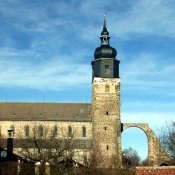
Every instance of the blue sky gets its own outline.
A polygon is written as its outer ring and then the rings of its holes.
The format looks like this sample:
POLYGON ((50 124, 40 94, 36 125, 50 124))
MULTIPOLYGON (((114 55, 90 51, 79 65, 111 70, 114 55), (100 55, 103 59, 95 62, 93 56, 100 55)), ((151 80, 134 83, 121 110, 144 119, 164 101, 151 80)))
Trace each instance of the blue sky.
MULTIPOLYGON (((117 57, 121 61, 120 66, 121 88, 121 116, 123 122, 130 122, 149 123, 151 128, 158 134, 161 126, 167 121, 174 119, 175 109, 175 21, 175 2, 172 0, 131 0, 113 0, 105 1, 83 0, 8 0, 0 0, 0 7, 0 101, 35 102, 91 102, 91 67, 90 63, 93 58, 94 51, 100 44, 99 36, 102 29, 104 11, 107 12, 107 27, 111 36, 110 45, 116 48, 118 53, 117 57)), ((138 129, 129 129, 122 134, 123 149, 130 146, 135 148, 143 158, 147 156, 146 135, 138 129)))

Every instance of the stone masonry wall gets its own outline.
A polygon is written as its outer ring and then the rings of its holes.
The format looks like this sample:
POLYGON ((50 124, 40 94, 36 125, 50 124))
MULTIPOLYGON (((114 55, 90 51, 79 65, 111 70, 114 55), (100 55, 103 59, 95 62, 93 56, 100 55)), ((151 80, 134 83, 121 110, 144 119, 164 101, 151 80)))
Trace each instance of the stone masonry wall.
POLYGON ((136 175, 175 175, 175 166, 168 166, 166 167, 136 167, 136 175))
POLYGON ((95 77, 93 81, 92 90, 93 101, 92 102, 92 109, 93 127, 92 132, 93 130, 93 148, 95 149, 97 160, 99 167, 104 167, 108 168, 112 166, 121 166, 121 133, 120 110, 120 79, 118 78, 99 78, 95 77))

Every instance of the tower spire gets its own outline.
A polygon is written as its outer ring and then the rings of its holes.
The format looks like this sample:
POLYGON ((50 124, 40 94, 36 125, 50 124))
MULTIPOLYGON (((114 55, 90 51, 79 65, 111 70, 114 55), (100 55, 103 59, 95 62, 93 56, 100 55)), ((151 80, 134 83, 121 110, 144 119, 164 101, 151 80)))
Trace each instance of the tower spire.
POLYGON ((103 31, 107 31, 106 24, 106 11, 104 14, 104 22, 103 27, 103 31))
POLYGON ((109 40, 110 38, 109 33, 106 26, 106 12, 104 15, 103 29, 101 33, 100 40, 101 38, 101 45, 109 45, 109 40))

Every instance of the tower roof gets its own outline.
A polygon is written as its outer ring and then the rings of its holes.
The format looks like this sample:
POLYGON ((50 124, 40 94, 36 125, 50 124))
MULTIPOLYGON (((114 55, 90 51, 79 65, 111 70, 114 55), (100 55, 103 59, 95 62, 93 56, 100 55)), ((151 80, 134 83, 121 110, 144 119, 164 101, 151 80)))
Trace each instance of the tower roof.
POLYGON ((100 40, 101 38, 101 46, 97 48, 96 49, 94 53, 94 57, 95 59, 104 58, 116 58, 117 53, 116 49, 111 47, 109 43, 109 39, 110 39, 109 33, 107 29, 106 22, 106 15, 104 15, 103 29, 101 33, 100 40))

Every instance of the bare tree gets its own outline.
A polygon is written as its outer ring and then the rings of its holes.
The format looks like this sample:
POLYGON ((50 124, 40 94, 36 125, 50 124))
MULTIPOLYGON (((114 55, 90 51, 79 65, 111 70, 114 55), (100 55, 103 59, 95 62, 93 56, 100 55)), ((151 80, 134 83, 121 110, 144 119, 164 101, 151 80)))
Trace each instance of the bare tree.
POLYGON ((92 169, 99 167, 99 164, 100 166, 102 162, 105 162, 105 158, 102 153, 102 151, 99 146, 98 142, 95 142, 94 140, 94 144, 92 148, 89 153, 89 155, 84 156, 84 163, 83 163, 86 168, 94 168, 92 169))
POLYGON ((175 121, 170 121, 172 122, 166 122, 164 126, 163 125, 160 131, 160 135, 159 138, 161 145, 165 150, 171 160, 171 161, 175 163, 175 121))
POLYGON ((108 174, 113 175, 134 175, 135 173, 135 171, 130 169, 122 169, 117 161, 117 159, 116 155, 112 155, 109 157, 104 156, 103 152, 98 144, 98 142, 94 142, 96 143, 91 150, 89 155, 84 157, 84 167, 81 169, 80 174, 95 175, 104 175, 108 174), (106 163, 107 164, 110 163, 111 165, 111 167, 106 167, 106 163))
POLYGON ((142 160, 141 165, 144 166, 149 166, 149 161, 147 157, 146 159, 142 160))
POLYGON ((131 148, 125 149, 123 151, 122 157, 123 165, 126 169, 127 168, 135 167, 140 164, 140 158, 137 152, 137 151, 130 147, 131 148))
POLYGON ((23 157, 31 160, 42 161, 46 161, 52 163, 56 163, 62 160, 71 156, 73 156, 73 143, 74 145, 73 138, 73 134, 71 137, 65 136, 60 138, 56 137, 56 133, 52 130, 51 134, 49 134, 49 129, 47 126, 43 126, 36 124, 35 124, 29 129, 31 129, 30 134, 27 134, 27 137, 23 138, 23 137, 20 133, 16 133, 17 137, 18 138, 22 138, 22 139, 15 140, 18 141, 18 146, 20 149, 18 150, 19 154, 23 156, 23 157))
POLYGON ((59 131, 60 135, 58 137, 57 130, 48 126, 46 125, 48 124, 42 125, 40 123, 36 123, 32 125, 30 125, 30 133, 26 127, 26 131, 24 133, 20 131, 16 133, 16 137, 14 140, 15 145, 19 149, 16 149, 19 155, 20 155, 25 159, 29 161, 39 162, 43 163, 44 166, 45 162, 46 162, 50 163, 55 170, 55 172, 59 172, 59 174, 73 174, 73 172, 76 167, 76 163, 74 159, 75 150, 77 151, 75 148, 75 144, 76 140, 74 138, 74 132, 70 133, 63 131, 59 127, 59 131))

